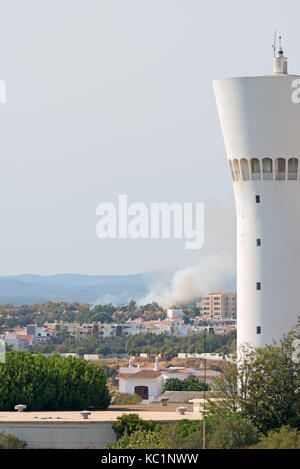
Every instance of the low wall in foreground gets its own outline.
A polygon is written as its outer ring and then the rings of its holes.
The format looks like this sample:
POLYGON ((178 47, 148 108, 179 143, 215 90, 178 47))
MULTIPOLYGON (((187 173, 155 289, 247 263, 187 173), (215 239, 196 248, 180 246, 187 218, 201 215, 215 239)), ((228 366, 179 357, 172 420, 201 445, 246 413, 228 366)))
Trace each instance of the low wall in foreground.
POLYGON ((28 411, 20 412, 0 411, 0 431, 13 435, 26 442, 29 448, 50 449, 80 449, 88 447, 92 449, 103 449, 107 443, 113 443, 117 440, 112 427, 117 418, 124 414, 136 413, 144 420, 151 420, 161 423, 165 423, 183 419, 198 420, 201 418, 201 414, 191 411, 190 406, 185 415, 181 415, 176 410, 174 404, 164 408, 160 405, 154 405, 153 411, 144 411, 144 407, 149 409, 149 407, 141 405, 125 406, 122 408, 111 408, 101 411, 92 411, 87 420, 82 419, 79 411, 28 411))
POLYGON ((26 442, 29 448, 48 449, 83 449, 87 447, 94 449, 103 449, 106 443, 111 443, 116 441, 116 437, 112 428, 113 422, 94 422, 90 421, 86 422, 43 422, 39 421, 33 422, 0 422, 0 430, 13 435, 26 442))

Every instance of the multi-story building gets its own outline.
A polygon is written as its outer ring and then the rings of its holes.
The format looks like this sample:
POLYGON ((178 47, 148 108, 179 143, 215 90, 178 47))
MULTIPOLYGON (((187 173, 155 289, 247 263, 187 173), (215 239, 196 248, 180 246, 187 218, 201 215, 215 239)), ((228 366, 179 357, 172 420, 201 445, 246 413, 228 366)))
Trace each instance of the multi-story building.
POLYGON ((18 351, 22 350, 26 351, 29 350, 30 346, 36 344, 35 335, 19 334, 12 332, 5 332, 1 337, 5 342, 7 345, 11 346, 13 350, 18 351))
POLYGON ((57 335, 58 333, 57 331, 44 327, 39 327, 35 324, 31 324, 23 328, 16 327, 14 331, 10 332, 6 332, 2 337, 8 345, 12 346, 13 350, 29 350, 30 346, 36 344, 42 343, 46 343, 48 339, 57 335))
POLYGON ((77 328, 80 327, 80 324, 75 322, 75 323, 60 321, 59 322, 55 322, 51 323, 47 322, 45 324, 46 327, 59 332, 65 331, 64 330, 69 332, 71 334, 69 335, 75 336, 77 328))
POLYGON ((50 329, 59 332, 66 331, 73 337, 77 339, 93 337, 98 337, 99 333, 99 323, 83 323, 81 324, 76 322, 72 323, 60 321, 56 323, 48 323, 44 324, 50 329))
POLYGON ((99 325, 99 337, 119 336, 124 335, 128 336, 133 335, 146 334, 149 330, 149 326, 147 322, 129 321, 123 324, 114 324, 116 323, 108 324, 103 324, 99 325))
POLYGON ((74 331, 74 335, 76 339, 89 338, 94 337, 98 337, 99 329, 98 323, 84 323, 82 324, 77 326, 74 331))
POLYGON ((205 296, 201 298, 200 305, 200 314, 202 317, 213 318, 236 318, 236 292, 220 292, 218 293, 212 293, 205 296))
POLYGON ((25 329, 26 335, 30 336, 30 335, 34 336, 35 340, 35 343, 46 343, 46 341, 50 338, 58 335, 58 333, 55 329, 51 329, 46 327, 39 327, 35 324, 30 324, 25 327, 25 329))

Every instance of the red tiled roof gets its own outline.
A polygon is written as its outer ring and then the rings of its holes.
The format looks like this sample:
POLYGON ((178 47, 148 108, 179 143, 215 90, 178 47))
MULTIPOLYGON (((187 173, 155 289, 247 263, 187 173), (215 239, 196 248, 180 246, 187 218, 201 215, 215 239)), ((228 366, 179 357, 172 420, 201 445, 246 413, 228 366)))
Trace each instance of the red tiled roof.
POLYGON ((21 334, 17 335, 18 339, 21 340, 30 341, 33 337, 33 335, 26 335, 21 334))

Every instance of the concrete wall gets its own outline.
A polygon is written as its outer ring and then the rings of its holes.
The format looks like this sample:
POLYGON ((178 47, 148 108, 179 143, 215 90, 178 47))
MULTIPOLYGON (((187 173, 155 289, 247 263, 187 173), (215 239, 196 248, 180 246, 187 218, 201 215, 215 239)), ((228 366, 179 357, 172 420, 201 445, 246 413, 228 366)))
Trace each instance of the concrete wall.
POLYGON ((116 441, 115 434, 112 429, 113 422, 48 422, 37 422, 0 422, 0 430, 13 435, 27 442, 29 448, 46 449, 83 449, 88 446, 92 449, 103 449, 106 443, 111 443, 116 441))

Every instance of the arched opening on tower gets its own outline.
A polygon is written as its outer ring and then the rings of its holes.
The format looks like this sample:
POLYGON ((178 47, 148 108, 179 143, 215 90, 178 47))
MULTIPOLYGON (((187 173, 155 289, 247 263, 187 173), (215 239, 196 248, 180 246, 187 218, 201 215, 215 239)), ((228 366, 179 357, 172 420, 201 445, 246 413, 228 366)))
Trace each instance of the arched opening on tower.
POLYGON ((235 179, 236 181, 240 181, 241 179, 241 177, 239 165, 239 161, 236 159, 234 159, 233 162, 234 171, 235 179))
POLYGON ((297 180, 298 178, 298 159, 294 158, 290 158, 288 161, 288 179, 291 180, 297 180))
POLYGON ((273 178, 273 163, 271 158, 264 158, 262 161, 263 175, 263 179, 266 180, 272 180, 273 178))
POLYGON ((246 158, 242 158, 240 161, 241 170, 242 174, 242 179, 245 180, 250 180, 250 175, 248 162, 246 158))
POLYGON ((256 158, 252 158, 250 162, 251 168, 251 174, 252 180, 259 180, 261 179, 260 166, 260 161, 256 158))
POLYGON ((285 180, 286 178, 286 160, 283 158, 277 158, 275 164, 275 179, 278 180, 285 180))
POLYGON ((233 164, 231 160, 229 160, 229 164, 232 177, 233 181, 235 181, 235 177, 234 172, 233 164))

